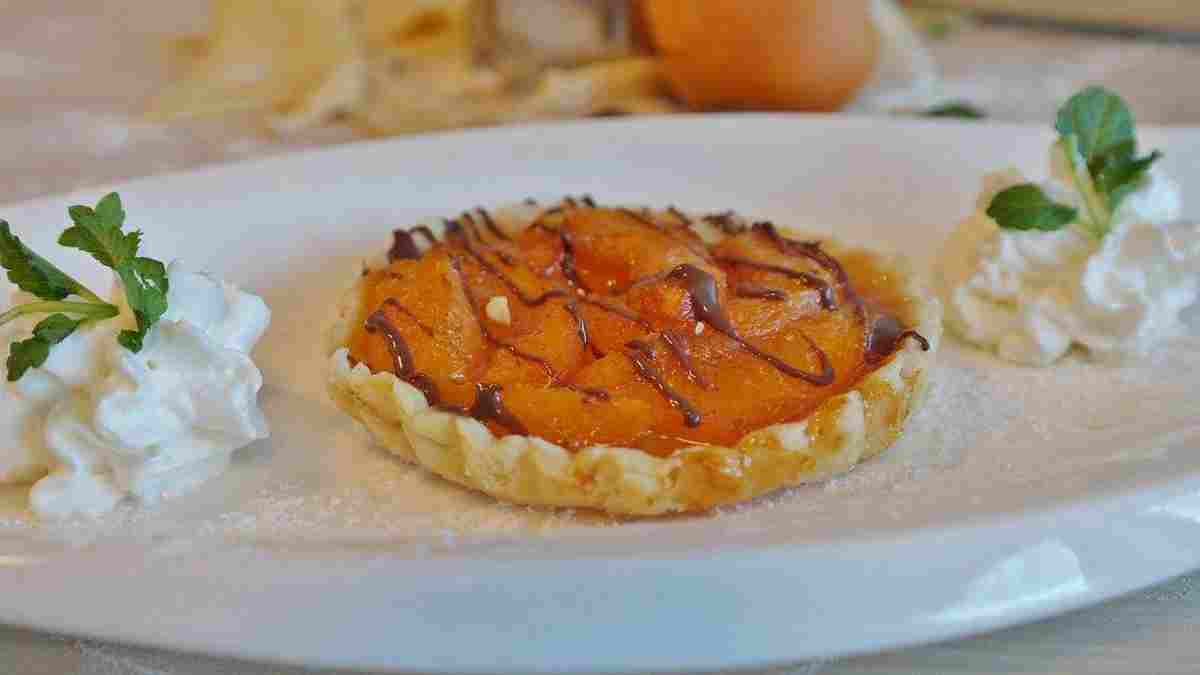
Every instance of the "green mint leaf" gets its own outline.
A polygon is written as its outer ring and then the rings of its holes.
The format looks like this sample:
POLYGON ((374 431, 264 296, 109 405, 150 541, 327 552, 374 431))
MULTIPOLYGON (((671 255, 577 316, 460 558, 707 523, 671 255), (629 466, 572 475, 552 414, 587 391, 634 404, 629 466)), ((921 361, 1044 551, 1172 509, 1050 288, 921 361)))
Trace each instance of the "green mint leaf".
POLYGON ((136 353, 140 352, 144 345, 145 332, 140 330, 122 330, 119 334, 117 338, 118 343, 130 351, 136 353))
POLYGON ((1135 148, 1134 122, 1132 114, 1123 100, 1116 94, 1102 87, 1092 85, 1071 97, 1058 113, 1055 128, 1064 137, 1073 135, 1078 138, 1078 150, 1089 167, 1095 159, 1122 147, 1127 147, 1132 155, 1135 148))
POLYGON ((39 322, 34 329, 34 336, 47 341, 51 345, 58 344, 76 330, 84 321, 73 319, 63 314, 53 314, 39 322))
POLYGON ((987 116, 982 110, 966 102, 961 102, 948 103, 933 107, 921 113, 922 116, 940 118, 983 119, 987 116))
POLYGON ((91 254, 99 263, 115 270, 133 259, 136 255, 141 236, 140 232, 124 233, 122 229, 125 215, 116 192, 103 197, 95 209, 85 206, 72 206, 68 210, 74 225, 63 232, 58 241, 60 245, 78 249, 91 254))
POLYGON ((73 333, 84 320, 75 320, 63 314, 53 314, 35 325, 32 338, 12 343, 6 364, 8 381, 14 382, 20 379, 29 369, 39 367, 44 364, 48 357, 52 346, 56 345, 73 333))
POLYGON ((102 197, 94 209, 95 214, 100 218, 102 222, 109 223, 119 230, 124 226, 126 215, 119 196, 117 193, 110 193, 102 197))
POLYGON ((134 352, 140 351, 147 331, 166 312, 168 284, 165 267, 160 261, 136 256, 142 239, 140 231, 124 232, 125 213, 118 195, 113 192, 100 200, 94 209, 86 206, 73 206, 69 210, 74 226, 64 231, 59 240, 59 244, 86 251, 102 264, 114 270, 122 282, 128 303, 138 323, 137 331, 124 331, 118 337, 118 342, 134 352))
POLYGON ((9 382, 14 382, 20 379, 28 370, 42 365, 48 357, 51 345, 48 341, 37 337, 33 337, 22 341, 13 342, 10 347, 9 355, 6 362, 7 370, 7 378, 9 382))
POLYGON ((147 258, 136 258, 129 264, 118 269, 130 307, 133 311, 138 324, 138 331, 123 331, 117 338, 121 344, 135 353, 141 351, 144 338, 150 327, 160 319, 167 309, 167 295, 169 287, 166 269, 161 262, 147 258))
POLYGON ((1158 150, 1144 157, 1123 156, 1113 155, 1101 163, 1096 172, 1096 185, 1098 190, 1107 195, 1109 209, 1114 212, 1126 196, 1140 187, 1151 165, 1163 156, 1158 150))
POLYGON ((1002 190, 993 198, 987 210, 987 214, 996 221, 999 226, 1006 229, 1054 231, 1060 229, 1075 220, 1077 216, 1077 209, 1052 201, 1038 186, 1031 184, 1022 184, 1002 190))
POLYGON ((8 279, 22 290, 44 300, 62 300, 70 295, 80 293, 83 286, 24 245, 11 231, 7 222, 0 219, 0 264, 8 273, 8 279))
POLYGON ((72 319, 63 314, 53 314, 35 325, 32 338, 12 343, 6 364, 8 381, 14 382, 20 379, 29 369, 39 367, 44 364, 48 357, 52 346, 59 343, 76 330, 83 321, 72 319))

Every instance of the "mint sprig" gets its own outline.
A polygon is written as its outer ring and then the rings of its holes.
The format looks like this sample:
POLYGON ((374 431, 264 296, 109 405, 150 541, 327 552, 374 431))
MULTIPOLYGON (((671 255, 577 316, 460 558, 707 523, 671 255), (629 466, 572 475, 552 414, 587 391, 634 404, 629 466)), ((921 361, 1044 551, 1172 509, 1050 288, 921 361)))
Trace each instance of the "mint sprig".
POLYGON ((1058 147, 1069 162, 1072 182, 1082 199, 1083 211, 1052 201, 1036 185, 1024 184, 1006 189, 995 196, 987 211, 1001 228, 1024 230, 1056 230, 1076 221, 1099 239, 1111 231, 1113 215, 1126 197, 1143 184, 1149 167, 1162 156, 1158 151, 1138 158, 1134 119, 1126 103, 1116 94, 1102 87, 1093 85, 1072 96, 1058 112, 1055 127, 1059 134, 1058 147))
POLYGON ((19 380, 30 368, 39 366, 45 362, 49 355, 51 347, 59 343, 71 334, 83 323, 83 319, 75 320, 63 314, 54 314, 39 322, 35 327, 31 338, 13 343, 10 348, 10 354, 7 360, 8 378, 11 381, 19 380))
POLYGON ((1062 228, 1077 218, 1077 209, 1054 202, 1046 195, 1040 187, 1032 184, 1020 184, 1002 191, 994 197, 987 210, 987 214, 998 223, 1009 223, 1003 226, 1011 229, 1052 231, 1062 228))
MULTIPOLYGON (((83 325, 117 317, 119 308, 105 300, 24 245, 11 231, 7 222, 0 220, 0 265, 7 271, 9 280, 40 300, 16 306, 0 314, 0 326, 26 315, 46 314, 50 315, 35 326, 32 337, 12 343, 6 364, 8 381, 17 381, 30 369, 44 364, 53 346, 61 342, 83 325)), ((141 231, 123 232, 125 214, 118 194, 111 193, 100 200, 95 207, 73 206, 68 210, 74 225, 63 232, 58 241, 60 245, 84 251, 117 274, 124 288, 128 304, 137 321, 138 330, 123 330, 118 336, 118 342, 132 352, 141 351, 147 330, 166 312, 168 283, 165 266, 157 260, 136 256, 141 240, 141 231)))
POLYGON ((118 339, 121 344, 135 353, 141 350, 144 338, 150 326, 157 322, 166 311, 168 285, 165 266, 160 261, 137 256, 142 235, 141 231, 123 232, 125 214, 118 195, 113 192, 100 200, 94 209, 84 206, 73 206, 68 210, 74 225, 63 232, 58 241, 60 245, 78 249, 91 254, 98 262, 114 270, 121 280, 129 305, 135 316, 138 327, 137 331, 126 330, 121 332, 118 339))

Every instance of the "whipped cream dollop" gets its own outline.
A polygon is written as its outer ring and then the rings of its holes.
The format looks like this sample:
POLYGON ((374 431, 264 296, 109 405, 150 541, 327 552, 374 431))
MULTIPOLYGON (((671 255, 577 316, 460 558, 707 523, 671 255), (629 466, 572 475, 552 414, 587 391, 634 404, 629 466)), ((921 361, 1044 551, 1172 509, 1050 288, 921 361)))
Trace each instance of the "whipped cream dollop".
MULTIPOLYGON (((1179 186, 1155 165, 1138 188, 1126 197, 1114 212, 1110 232, 1099 238, 1076 222, 1056 231, 1001 229, 985 210, 1000 190, 1028 181, 1014 170, 986 176, 976 212, 960 226, 944 247, 939 267, 946 290, 947 325, 966 340, 995 351, 1003 359, 1030 365, 1049 365, 1076 345, 1098 360, 1117 360, 1143 355, 1168 338, 1183 332, 1179 313, 1195 301, 1200 290, 1200 225, 1180 223, 1182 206, 1179 186)), ((1058 144, 1051 151, 1051 179, 1038 184, 1049 198, 1084 212, 1082 197, 1073 186, 1068 161, 1058 144)))
MULTIPOLYGON (((112 295, 122 314, 116 319, 84 327, 53 348, 46 363, 0 388, 0 483, 32 482, 29 505, 41 518, 104 514, 128 495, 146 503, 183 493, 226 470, 233 451, 268 435, 268 427, 256 398, 264 380, 249 354, 268 326, 271 313, 262 299, 205 274, 193 272, 176 263, 169 267, 168 311, 148 332, 142 350, 136 354, 117 344, 116 333, 136 325, 119 285, 112 295)), ((15 322, 0 328, 3 344, 27 336, 37 318, 15 322)), ((27 301, 23 293, 13 291, 9 305, 27 301)))

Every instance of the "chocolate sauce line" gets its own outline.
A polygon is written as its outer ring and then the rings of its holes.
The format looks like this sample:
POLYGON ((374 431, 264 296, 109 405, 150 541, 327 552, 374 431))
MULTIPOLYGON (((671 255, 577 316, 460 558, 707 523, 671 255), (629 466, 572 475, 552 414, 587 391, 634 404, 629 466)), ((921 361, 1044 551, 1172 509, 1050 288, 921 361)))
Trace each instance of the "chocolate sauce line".
POLYGON ((783 290, 763 286, 749 282, 738 282, 733 289, 735 296, 741 298, 762 299, 776 301, 786 301, 789 295, 783 290))
POLYGON ((397 299, 390 297, 384 300, 383 305, 393 308, 410 318, 416 326, 429 336, 433 336, 434 332, 432 328, 423 322, 407 307, 401 304, 397 299))
POLYGON ((609 392, 603 388, 572 384, 570 383, 556 383, 554 387, 570 390, 584 395, 585 399, 590 398, 604 401, 608 401, 611 397, 609 392))
POLYGON ((639 340, 633 340, 626 343, 625 353, 632 363, 639 375, 657 389, 662 396, 667 399, 669 403, 683 414, 685 426, 694 428, 702 422, 702 416, 688 400, 672 388, 665 380, 660 372, 653 367, 654 353, 652 345, 639 340))
POLYGON ((886 313, 877 316, 868 329, 866 345, 865 360, 869 363, 874 364, 882 361, 899 349, 904 340, 909 339, 916 340, 924 352, 929 350, 931 346, 927 339, 915 330, 903 326, 896 317, 886 313))
POLYGON ((384 337, 393 361, 393 373, 423 393, 430 407, 457 410, 455 407, 443 405, 438 387, 430 377, 416 371, 411 351, 402 334, 381 308, 368 316, 363 327, 370 334, 381 333, 384 337))
POLYGON ((522 422, 505 407, 502 396, 502 387, 492 384, 476 383, 476 394, 473 404, 467 412, 471 416, 482 421, 494 421, 517 435, 528 435, 528 430, 522 422))
MULTIPOLYGON (((515 294, 520 302, 527 306, 538 306, 555 297, 574 297, 568 290, 557 288, 548 290, 537 296, 529 296, 509 277, 493 265, 475 250, 468 239, 463 236, 464 249, 483 269, 497 278, 511 291, 515 294)), ((519 357, 540 364, 550 375, 551 379, 557 381, 552 367, 545 359, 518 349, 514 346, 494 337, 480 318, 485 337, 519 357)), ((586 347, 590 347, 594 356, 600 358, 604 354, 591 342, 585 318, 579 311, 574 299, 565 306, 577 321, 577 330, 586 347)), ((610 306, 583 298, 576 299, 598 306, 640 323, 649 329, 649 325, 627 310, 610 306)), ((473 298, 473 293, 469 293, 469 301, 478 313, 477 303, 473 298)), ((467 285, 464 277, 464 290, 467 285)))
MULTIPOLYGON (((608 400, 610 396, 606 389, 580 386, 561 382, 551 363, 543 357, 527 352, 512 344, 498 338, 490 331, 480 310, 477 299, 461 269, 461 264, 458 258, 451 258, 451 264, 459 275, 463 285, 464 293, 485 338, 495 346, 505 349, 517 357, 537 364, 545 371, 551 382, 551 386, 579 392, 589 397, 604 400, 608 400)), ((547 293, 534 300, 541 300, 535 304, 542 304, 547 293)), ((586 333, 586 324, 583 324, 582 331, 586 333)), ((566 291, 561 292, 566 295, 566 291)))
POLYGON ((426 375, 415 371, 411 351, 399 331, 382 310, 377 310, 365 321, 365 328, 370 333, 382 333, 393 358, 393 373, 422 392, 431 407, 448 412, 468 415, 482 421, 494 421, 516 434, 525 435, 528 431, 524 424, 503 405, 500 385, 477 383, 474 401, 470 408, 446 404, 442 400, 436 383, 426 375))
POLYGON ((388 252, 387 256, 389 263, 402 259, 409 259, 413 260, 421 258, 422 252, 415 240, 414 234, 420 234, 426 239, 430 246, 436 245, 437 240, 428 226, 418 226, 407 230, 399 229, 393 230, 393 242, 388 252))
MULTIPOLYGON (((565 289, 557 288, 548 290, 537 296, 528 295, 508 276, 489 262, 464 238, 464 249, 483 269, 497 278, 511 291, 515 294, 522 304, 530 307, 542 305, 552 298, 562 297, 571 298, 572 294, 565 289)), ((586 320, 579 311, 575 299, 565 304, 566 310, 573 316, 577 325, 577 331, 585 347, 589 347, 597 359, 603 355, 595 345, 591 343, 586 320)), ((524 358, 528 360, 537 359, 554 377, 552 368, 548 368, 544 359, 527 354, 524 358)), ((497 341, 511 351, 516 348, 501 341, 497 341)))
POLYGON ((629 217, 639 224, 659 232, 663 232, 663 228, 655 221, 644 215, 625 207, 621 207, 616 210, 629 217))
POLYGON ((846 285, 849 281, 848 276, 840 262, 821 249, 819 241, 801 241, 790 239, 781 235, 773 224, 768 222, 755 222, 752 227, 752 231, 766 235, 778 249, 786 254, 800 256, 811 260, 831 273, 839 285, 846 285))
POLYGON ((807 258, 829 271, 845 291, 858 314, 863 320, 863 326, 866 330, 866 350, 863 358, 874 364, 880 362, 899 350, 901 342, 908 340, 916 340, 922 350, 928 352, 930 347, 928 340, 916 330, 902 327, 898 318, 886 313, 872 318, 863 300, 851 284, 845 269, 838 260, 822 249, 819 241, 801 241, 785 238, 770 222, 755 222, 754 231, 766 235, 779 250, 786 253, 807 258))
POLYGON ((623 207, 616 210, 631 218, 636 222, 657 232, 664 234, 672 240, 685 246, 694 254, 706 261, 710 261, 713 257, 706 247, 701 243, 688 238, 682 238, 674 236, 673 232, 681 231, 676 228, 669 229, 661 225, 650 216, 623 207))
POLYGON ((451 265, 460 277, 464 293, 484 337, 489 342, 508 351, 516 357, 539 365, 546 373, 552 382, 556 380, 556 373, 552 365, 547 359, 523 350, 518 347, 495 336, 490 330, 479 306, 477 298, 461 268, 460 258, 451 257, 451 265))
POLYGON ((576 323, 576 331, 583 347, 589 350, 596 359, 603 358, 604 354, 595 343, 591 341, 589 328, 585 318, 579 308, 577 300, 572 300, 564 304, 564 308, 572 316, 576 323))
POLYGON ((572 284, 586 293, 591 291, 579 276, 576 261, 576 255, 573 237, 564 229, 560 228, 558 232, 563 250, 562 259, 560 264, 563 274, 572 284))
MULTIPOLYGON (((496 255, 506 266, 512 267, 518 262, 516 258, 504 250, 488 244, 481 236, 473 216, 465 211, 458 220, 446 220, 446 232, 448 237, 456 237, 461 236, 465 245, 469 246, 472 238, 485 250, 496 255)), ((480 255, 479 249, 475 249, 475 256, 480 255)))
POLYGON ((818 291, 820 303, 823 309, 831 310, 837 307, 836 297, 833 286, 823 279, 811 273, 798 270, 785 266, 762 262, 747 257, 732 255, 721 255, 714 258, 715 262, 733 266, 746 267, 802 280, 811 287, 818 291))
POLYGON ((716 281, 711 274, 690 264, 684 264, 673 269, 669 277, 683 282, 692 300, 692 309, 697 320, 702 321, 733 340, 752 355, 768 363, 784 374, 820 386, 831 384, 836 377, 827 354, 806 334, 801 333, 821 362, 821 370, 817 373, 801 370, 754 346, 741 337, 720 304, 716 281))
POLYGON ((475 209, 480 216, 489 232, 496 238, 506 241, 511 241, 511 237, 501 230, 489 212, 481 206, 475 209))
POLYGON ((744 233, 747 229, 745 225, 735 221, 736 214, 732 211, 719 212, 721 213, 708 214, 701 217, 702 221, 718 228, 725 234, 729 236, 735 236, 744 233))
POLYGON ((521 303, 527 306, 539 306, 551 299, 557 297, 568 297, 572 294, 565 289, 557 288, 548 290, 537 296, 530 296, 510 277, 485 258, 482 253, 464 236, 461 240, 465 251, 475 261, 488 273, 500 280, 508 289, 516 295, 521 303))
POLYGON ((623 295, 636 288, 657 283, 663 281, 670 274, 670 270, 664 271, 646 275, 636 278, 623 287, 618 287, 611 290, 609 294, 613 296, 618 296, 623 295))
POLYGON ((707 389, 711 388, 711 383, 696 368, 692 357, 687 339, 683 334, 673 330, 666 330, 661 333, 662 339, 669 347, 683 367, 688 378, 694 383, 707 389))
POLYGON ((798 333, 808 344, 820 361, 820 372, 817 374, 799 369, 789 364, 778 357, 763 351, 740 338, 734 338, 746 351, 768 363, 784 374, 797 378, 818 386, 825 386, 833 383, 835 379, 835 373, 827 353, 817 345, 815 341, 808 335, 802 332, 798 333))
POLYGON ((667 211, 678 219, 683 227, 689 228, 693 225, 691 219, 679 209, 672 205, 673 206, 668 206, 667 211))
POLYGON ((864 302, 850 283, 848 275, 839 261, 824 251, 816 241, 799 241, 783 237, 774 225, 768 222, 761 222, 753 224, 753 230, 768 237, 781 252, 807 258, 830 272, 848 297, 862 320, 867 334, 864 358, 871 363, 878 363, 896 351, 904 339, 915 339, 926 352, 930 347, 928 340, 913 329, 903 328, 896 317, 889 314, 878 315, 872 320, 864 302), (880 340, 885 344, 881 349, 874 346, 880 340))
POLYGON ((638 314, 627 308, 604 301, 591 296, 581 296, 576 299, 582 303, 597 307, 635 323, 647 331, 653 330, 652 325, 638 314))

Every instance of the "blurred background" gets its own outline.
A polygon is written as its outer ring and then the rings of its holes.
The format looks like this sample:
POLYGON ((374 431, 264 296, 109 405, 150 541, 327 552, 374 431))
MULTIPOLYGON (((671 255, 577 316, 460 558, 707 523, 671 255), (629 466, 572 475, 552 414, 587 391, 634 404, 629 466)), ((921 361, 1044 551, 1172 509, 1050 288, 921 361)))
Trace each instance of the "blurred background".
POLYGON ((17 1, 0 6, 0 130, 0 203, 111 180, 367 137, 552 119, 706 111, 780 110, 890 116, 928 116, 1047 124, 1059 102, 1086 83, 1105 83, 1129 100, 1142 123, 1200 124, 1200 96, 1192 75, 1200 70, 1200 3, 1150 0, 1135 3, 1100 0, 945 0, 937 3, 871 0, 108 0, 17 1))

